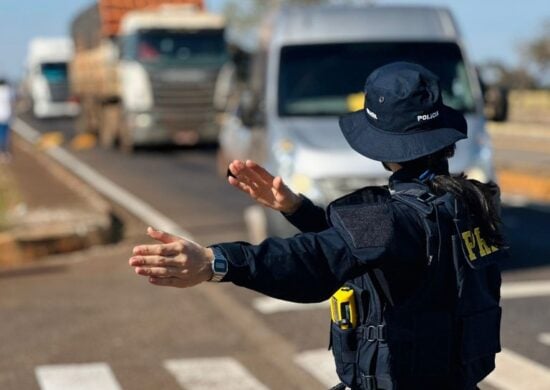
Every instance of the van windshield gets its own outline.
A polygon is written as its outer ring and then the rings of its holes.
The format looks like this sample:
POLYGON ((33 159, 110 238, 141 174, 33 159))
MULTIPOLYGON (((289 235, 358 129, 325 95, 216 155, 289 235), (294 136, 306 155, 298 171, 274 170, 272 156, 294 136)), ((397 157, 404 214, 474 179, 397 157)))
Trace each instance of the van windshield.
POLYGON ((442 89, 442 95, 444 103, 464 113, 475 111, 475 103, 471 90, 464 62, 458 44, 445 42, 370 42, 368 43, 345 43, 287 46, 282 48, 280 62, 280 75, 278 89, 278 110, 280 116, 335 116, 361 109, 363 105, 362 93, 366 77, 377 67, 396 61, 406 61, 421 64, 439 76, 442 89))

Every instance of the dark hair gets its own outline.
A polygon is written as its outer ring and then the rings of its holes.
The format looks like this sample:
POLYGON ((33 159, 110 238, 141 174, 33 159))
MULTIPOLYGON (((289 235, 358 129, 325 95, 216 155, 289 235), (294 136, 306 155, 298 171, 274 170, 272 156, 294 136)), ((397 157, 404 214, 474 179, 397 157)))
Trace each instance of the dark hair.
POLYGON ((420 170, 430 169, 435 171, 436 175, 432 178, 426 181, 432 192, 436 195, 441 195, 445 193, 452 193, 457 199, 461 200, 465 203, 469 213, 479 216, 480 228, 481 234, 489 245, 500 246, 504 246, 504 240, 500 228, 501 224, 499 203, 497 199, 495 199, 498 195, 498 187, 493 183, 489 183, 485 184, 476 180, 470 179, 463 173, 457 175, 439 174, 442 165, 447 166, 449 158, 453 156, 456 148, 454 144, 428 156, 424 156, 418 159, 406 162, 400 163, 404 168, 411 169, 420 170))

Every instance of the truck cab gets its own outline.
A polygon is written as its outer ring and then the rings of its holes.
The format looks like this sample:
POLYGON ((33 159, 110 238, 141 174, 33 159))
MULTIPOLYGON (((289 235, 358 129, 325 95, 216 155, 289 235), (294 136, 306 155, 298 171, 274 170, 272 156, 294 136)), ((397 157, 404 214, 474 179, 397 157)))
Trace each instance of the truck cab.
POLYGON ((119 37, 120 59, 118 71, 120 81, 122 109, 126 118, 126 124, 131 128, 134 145, 146 144, 169 143, 193 145, 198 142, 217 142, 219 128, 215 119, 215 112, 213 108, 214 88, 220 69, 227 60, 227 53, 224 35, 225 22, 221 16, 202 12, 198 13, 194 11, 192 6, 166 6, 153 11, 143 10, 129 12, 122 21, 119 37))
MULTIPOLYGON (((390 6, 308 6, 284 8, 263 28, 261 44, 255 58, 248 90, 243 93, 240 105, 225 123, 220 134, 221 157, 226 163, 233 159, 256 159, 275 175, 280 175, 293 190, 304 194, 322 206, 347 193, 364 186, 386 184, 389 174, 380 163, 366 158, 353 151, 342 135, 338 125, 338 116, 363 108, 363 85, 367 76, 378 67, 394 61, 407 61, 421 64, 439 76, 445 104, 463 112, 468 122, 469 138, 457 143, 456 155, 450 162, 452 172, 466 172, 469 177, 484 181, 494 179, 490 140, 485 128, 482 96, 475 70, 470 63, 457 27, 449 11, 445 8, 390 6)), ((287 236, 295 232, 278 213, 267 210, 249 209, 246 214, 251 233, 260 231, 256 238, 268 235, 287 236)))
POLYGON ((68 64, 72 58, 73 54, 72 42, 67 38, 35 38, 30 42, 26 66, 26 75, 25 79, 26 91, 31 101, 33 114, 38 118, 69 116, 77 115, 79 107, 76 101, 71 97, 68 79, 68 64))

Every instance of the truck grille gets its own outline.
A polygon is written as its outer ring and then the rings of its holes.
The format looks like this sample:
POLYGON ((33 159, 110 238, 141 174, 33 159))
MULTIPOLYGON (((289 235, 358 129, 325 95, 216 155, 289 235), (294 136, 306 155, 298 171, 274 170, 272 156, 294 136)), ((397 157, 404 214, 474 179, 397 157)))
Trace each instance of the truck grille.
POLYGON ((152 84, 154 103, 154 111, 160 124, 171 131, 192 130, 199 132, 206 127, 212 124, 214 119, 213 99, 214 89, 214 80, 206 81, 202 83, 176 82, 167 83, 167 82, 153 79, 152 84))
POLYGON ((48 84, 50 92, 51 100, 53 102, 66 102, 69 100, 70 94, 69 90, 69 86, 67 82, 60 82, 56 83, 50 83, 48 84))

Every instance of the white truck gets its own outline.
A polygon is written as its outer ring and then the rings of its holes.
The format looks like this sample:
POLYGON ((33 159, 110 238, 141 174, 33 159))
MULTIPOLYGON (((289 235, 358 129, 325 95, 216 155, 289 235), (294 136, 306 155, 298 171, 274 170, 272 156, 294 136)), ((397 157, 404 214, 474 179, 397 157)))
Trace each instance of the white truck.
POLYGON ((71 60, 73 55, 73 46, 70 38, 52 38, 40 37, 30 41, 26 64, 25 89, 32 105, 33 114, 38 118, 69 116, 74 116, 78 114, 79 106, 75 99, 71 95, 68 80, 68 64, 71 60))

